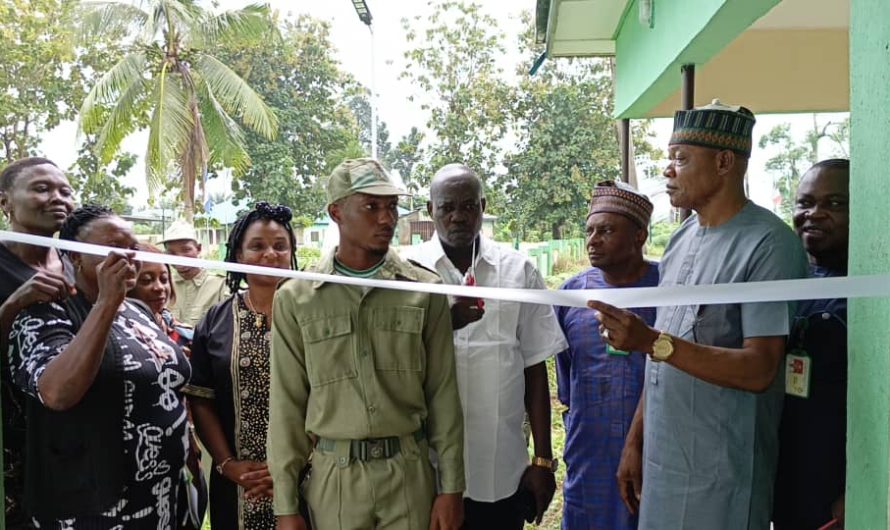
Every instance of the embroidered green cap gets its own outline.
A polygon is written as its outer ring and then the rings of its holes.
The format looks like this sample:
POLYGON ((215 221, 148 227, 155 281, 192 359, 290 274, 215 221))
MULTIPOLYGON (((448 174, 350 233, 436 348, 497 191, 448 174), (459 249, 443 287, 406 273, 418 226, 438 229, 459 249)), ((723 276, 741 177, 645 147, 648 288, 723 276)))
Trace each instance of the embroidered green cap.
POLYGON ((356 193, 362 193, 373 195, 387 196, 408 194, 394 183, 388 171, 376 160, 369 158, 362 158, 358 159, 347 159, 335 168, 328 180, 326 189, 328 205, 343 198, 356 193))
POLYGON ((740 106, 729 106, 721 103, 718 99, 714 99, 711 104, 690 110, 683 110, 675 112, 673 132, 668 145, 683 144, 694 145, 724 150, 731 150, 746 157, 750 156, 752 145, 752 131, 755 120, 753 113, 747 108, 740 106))

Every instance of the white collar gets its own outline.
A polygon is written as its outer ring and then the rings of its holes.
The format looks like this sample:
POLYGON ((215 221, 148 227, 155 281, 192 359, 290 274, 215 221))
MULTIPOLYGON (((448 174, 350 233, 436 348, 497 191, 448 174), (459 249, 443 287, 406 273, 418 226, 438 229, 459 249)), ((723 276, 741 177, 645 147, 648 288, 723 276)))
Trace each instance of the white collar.
MULTIPOLYGON (((480 233, 478 236, 479 241, 478 256, 476 259, 476 264, 480 259, 493 266, 496 266, 498 257, 497 254, 497 244, 493 241, 487 238, 480 233)), ((442 259, 448 259, 437 233, 434 232, 429 242, 433 253, 434 262, 438 263, 442 259)))

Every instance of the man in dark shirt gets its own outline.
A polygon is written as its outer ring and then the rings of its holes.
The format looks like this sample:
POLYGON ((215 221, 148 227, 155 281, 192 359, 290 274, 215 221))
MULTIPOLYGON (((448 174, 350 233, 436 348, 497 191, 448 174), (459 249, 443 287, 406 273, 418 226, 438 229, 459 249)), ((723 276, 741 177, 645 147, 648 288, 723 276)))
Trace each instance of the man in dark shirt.
MULTIPOLYGON (((786 394, 780 430, 780 450, 774 504, 774 526, 776 530, 810 530, 822 527, 834 518, 841 528, 844 520, 847 364, 846 299, 825 299, 800 302, 790 336, 786 358, 786 394)), ((807 252, 810 263, 810 277, 847 276, 849 203, 849 160, 833 159, 819 162, 804 175, 799 183, 793 215, 794 226, 807 252)))

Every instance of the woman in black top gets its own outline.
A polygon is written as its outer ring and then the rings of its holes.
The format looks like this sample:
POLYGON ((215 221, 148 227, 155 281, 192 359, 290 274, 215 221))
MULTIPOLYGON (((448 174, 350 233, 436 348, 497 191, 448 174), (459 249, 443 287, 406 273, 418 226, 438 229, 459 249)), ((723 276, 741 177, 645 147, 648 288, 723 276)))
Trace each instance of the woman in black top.
MULTIPOLYGON (((215 464, 210 481, 210 515, 212 530, 266 530, 276 527, 272 506, 272 484, 266 463, 266 432, 268 424, 269 377, 269 355, 272 303, 278 277, 229 273, 227 281, 232 297, 213 307, 196 328, 192 349, 193 378, 186 390, 199 436, 210 453, 215 464), (246 280, 247 288, 242 290, 242 280, 246 280)), ((296 244, 290 224, 291 212, 287 207, 258 203, 255 208, 237 221, 228 241, 226 261, 286 269, 296 267, 296 244)))
MULTIPOLYGON (((73 192, 66 177, 53 162, 44 158, 32 157, 18 160, 7 166, 0 174, 0 206, 8 219, 10 231, 34 235, 51 237, 60 227, 73 208, 73 192)), ((34 303, 60 299, 68 295, 73 285, 73 272, 67 262, 53 249, 10 242, 0 242, 0 321, 0 351, 6 352, 6 341, 13 319, 20 310, 34 303)), ((2 403, 3 433, 3 464, 6 529, 32 528, 22 508, 23 479, 23 449, 25 435, 23 397, 10 381, 7 356, 4 352, 0 357, 0 399, 2 403)))
POLYGON ((125 299, 127 291, 134 286, 140 265, 133 257, 137 242, 128 224, 104 207, 83 207, 74 211, 60 230, 60 238, 119 248, 105 257, 70 252, 70 259, 75 268, 76 295, 64 301, 32 305, 18 314, 10 334, 10 362, 13 382, 26 394, 28 445, 26 459, 25 502, 40 528, 81 530, 144 529, 162 530, 175 528, 177 496, 187 440, 187 414, 180 391, 192 373, 183 353, 156 324, 152 315, 125 299))

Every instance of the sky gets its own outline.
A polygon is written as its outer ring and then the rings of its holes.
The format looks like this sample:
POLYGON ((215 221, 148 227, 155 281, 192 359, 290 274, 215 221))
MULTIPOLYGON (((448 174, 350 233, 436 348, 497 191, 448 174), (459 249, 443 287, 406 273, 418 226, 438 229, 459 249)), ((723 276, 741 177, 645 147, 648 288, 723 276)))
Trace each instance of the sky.
MULTIPOLYGON (((428 2, 421 0, 366 0, 372 14, 373 40, 368 28, 358 18, 350 0, 266 0, 272 8, 287 16, 306 14, 331 22, 331 40, 342 68, 364 85, 375 87, 379 119, 387 123, 391 139, 395 140, 408 132, 411 126, 425 124, 427 117, 417 103, 409 101, 414 89, 407 81, 398 79, 404 65, 403 54, 408 47, 401 25, 402 17, 425 16, 432 10, 428 2)), ((749 168, 750 193, 753 201, 771 207, 774 195, 773 179, 762 167, 775 150, 756 149, 757 140, 774 126, 784 122, 792 123, 792 133, 802 138, 807 128, 812 126, 812 115, 773 115, 759 116, 754 131, 755 148, 749 168)), ((503 66, 508 75, 513 75, 513 66, 520 58, 512 45, 521 30, 519 19, 520 11, 534 9, 535 0, 482 0, 483 8, 498 19, 502 30, 507 36, 506 42, 508 51, 503 57, 503 66)), ((75 161, 78 142, 75 123, 62 124, 45 136, 41 150, 62 167, 68 167, 75 161)), ((141 158, 147 142, 147 133, 132 134, 123 144, 123 149, 139 155, 140 160, 127 176, 127 184, 138 190, 131 202, 137 209, 146 205, 148 197, 141 158)), ((654 120, 653 129, 656 134, 653 143, 665 149, 671 130, 671 119, 654 120)), ((225 191, 230 185, 230 179, 222 178, 212 182, 208 188, 210 192, 225 191)), ((244 0, 219 0, 220 9, 236 9, 250 3, 244 0)), ((822 115, 820 121, 843 119, 843 115, 822 115)), ((831 155, 826 144, 825 155, 831 155)), ((744 102, 726 102, 732 104, 744 104, 744 102)))

